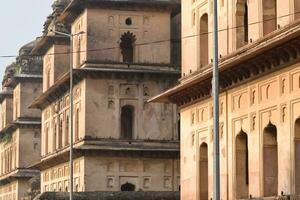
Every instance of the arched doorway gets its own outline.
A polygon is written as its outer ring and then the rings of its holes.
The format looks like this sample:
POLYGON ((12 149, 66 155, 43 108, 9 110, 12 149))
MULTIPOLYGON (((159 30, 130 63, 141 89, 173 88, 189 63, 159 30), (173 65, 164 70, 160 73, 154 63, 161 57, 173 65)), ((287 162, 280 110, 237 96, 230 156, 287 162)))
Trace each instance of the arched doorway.
POLYGON ((206 143, 203 143, 200 147, 200 152, 199 167, 200 185, 200 200, 208 200, 208 147, 206 143))
POLYGON ((295 165, 295 194, 299 195, 300 193, 300 118, 296 120, 295 125, 295 130, 294 143, 295 165))
POLYGON ((236 46, 237 49, 243 46, 248 43, 248 7, 247 0, 238 0, 236 6, 236 46))
POLYGON ((209 42, 208 25, 208 16, 209 15, 205 14, 200 18, 200 68, 206 66, 209 62, 209 42))
POLYGON ((248 138, 246 133, 242 131, 236 136, 236 198, 239 199, 247 199, 249 196, 249 178, 248 157, 248 138))
POLYGON ((264 197, 266 197, 277 196, 278 192, 278 156, 277 135, 277 130, 276 126, 270 123, 266 127, 263 132, 263 170, 264 192, 264 197))
POLYGON ((266 35, 276 30, 277 26, 277 4, 276 0, 264 0, 262 1, 263 5, 263 35, 266 35))
POLYGON ((134 44, 136 40, 136 36, 132 33, 128 31, 129 32, 124 33, 121 37, 121 42, 120 44, 121 52, 124 64, 125 63, 133 63, 134 59, 134 44))
POLYGON ((123 106, 121 110, 121 137, 124 139, 132 139, 133 137, 133 133, 134 115, 134 107, 129 105, 125 105, 127 106, 123 106))
POLYGON ((135 185, 127 182, 128 183, 126 183, 122 185, 121 186, 121 191, 135 191, 135 187, 136 189, 135 185))

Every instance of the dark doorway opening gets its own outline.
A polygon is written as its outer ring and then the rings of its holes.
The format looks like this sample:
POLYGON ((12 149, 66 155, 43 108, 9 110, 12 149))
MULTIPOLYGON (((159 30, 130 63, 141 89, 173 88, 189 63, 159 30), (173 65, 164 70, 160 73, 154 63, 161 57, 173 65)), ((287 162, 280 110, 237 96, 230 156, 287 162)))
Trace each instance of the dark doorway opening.
POLYGON ((123 184, 121 187, 121 191, 135 191, 135 185, 127 182, 128 183, 123 184))
POLYGON ((133 137, 133 132, 134 114, 134 107, 129 105, 122 107, 121 112, 121 137, 124 139, 132 139, 133 137))

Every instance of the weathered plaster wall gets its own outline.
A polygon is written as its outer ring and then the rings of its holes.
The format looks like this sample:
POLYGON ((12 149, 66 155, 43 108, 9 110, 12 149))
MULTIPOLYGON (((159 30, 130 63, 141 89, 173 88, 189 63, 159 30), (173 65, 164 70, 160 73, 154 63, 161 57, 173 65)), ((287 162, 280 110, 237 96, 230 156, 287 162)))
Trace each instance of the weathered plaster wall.
MULTIPOLYGON (((60 191, 62 192, 69 191, 69 163, 63 163, 61 164, 43 171, 41 171, 41 192, 54 191, 60 191)), ((82 158, 75 159, 74 162, 74 190, 79 192, 84 191, 85 180, 84 167, 84 157, 80 157, 82 158)))
MULTIPOLYGON (((69 142, 69 111, 70 113, 69 106, 69 95, 65 94, 59 99, 57 101, 50 105, 42 111, 42 147, 41 151, 43 156, 48 154, 53 153, 57 150, 68 146, 69 142)), ((81 82, 77 84, 74 88, 74 114, 77 108, 79 111, 79 121, 78 125, 79 129, 79 138, 83 138, 84 134, 85 122, 85 96, 82 91, 85 91, 85 81, 81 81, 81 82)), ((75 121, 73 125, 75 131, 75 121)), ((73 116, 74 121, 76 116, 73 116)), ((74 142, 75 140, 75 133, 74 135, 74 142)))
POLYGON ((41 113, 39 109, 29 109, 28 107, 30 106, 34 99, 35 99, 41 94, 42 90, 42 83, 38 82, 21 82, 15 87, 14 92, 14 101, 13 99, 14 105, 14 120, 15 120, 19 118, 24 118, 28 117, 29 118, 39 118, 41 113))
MULTIPOLYGON (((179 161, 170 159, 150 159, 112 157, 87 156, 76 159, 74 162, 74 185, 75 191, 121 191, 121 185, 128 182, 134 184, 136 187, 136 191, 178 191, 180 182, 179 175, 179 161)), ((51 191, 67 191, 68 187, 69 171, 69 167, 68 162, 48 169, 41 172, 42 181, 42 192, 51 191)))
POLYGON ((41 153, 41 141, 40 143, 41 138, 40 129, 38 128, 21 128, 15 132, 19 134, 18 139, 19 139, 18 143, 19 145, 18 150, 19 158, 19 162, 18 166, 22 168, 26 168, 40 161, 41 156, 40 151, 41 153))
POLYGON ((68 51, 69 53, 69 45, 59 45, 55 44, 50 48, 49 49, 43 58, 43 92, 47 91, 47 87, 51 87, 58 79, 68 71, 70 61, 68 51))
POLYGON ((72 33, 77 33, 83 31, 87 33, 74 38, 73 47, 77 51, 84 51, 73 55, 75 66, 78 67, 86 60, 91 61, 99 61, 122 62, 122 59, 120 47, 120 39, 123 34, 129 31, 136 36, 136 40, 134 50, 134 62, 139 63, 164 63, 169 64, 171 55, 170 46, 171 28, 170 13, 157 11, 126 11, 103 9, 91 9, 91 8, 84 11, 82 15, 75 20, 72 25, 72 33), (132 18, 132 25, 126 25, 125 22, 127 18, 132 18), (93 50, 87 54, 85 50, 93 50))
POLYGON ((13 99, 11 98, 5 98, 2 102, 0 106, 1 107, 0 124, 0 130, 4 128, 11 122, 12 122, 13 118, 13 99))
POLYGON ((7 141, 2 141, 0 144, 1 161, 0 164, 0 174, 1 176, 6 174, 14 170, 18 167, 19 167, 18 160, 18 144, 17 139, 18 135, 16 134, 12 134, 10 140, 8 137, 7 141))
POLYGON ((133 77, 128 79, 113 79, 109 80, 103 79, 86 79, 86 89, 85 93, 86 99, 86 128, 85 133, 86 135, 100 138, 110 138, 118 139, 120 138, 121 110, 122 106, 130 105, 134 107, 134 128, 133 139, 171 140, 177 140, 176 119, 176 108, 170 104, 159 104, 147 103, 147 100, 152 96, 164 90, 164 81, 156 81, 145 78, 143 80, 138 77, 133 77))
MULTIPOLYGON (((160 104, 146 103, 150 97, 164 90, 169 83, 162 81, 156 81, 146 78, 143 80, 137 77, 129 80, 123 79, 85 79, 75 86, 74 91, 74 132, 78 126, 78 138, 79 140, 87 136, 95 138, 104 138, 121 139, 121 106, 130 105, 134 106, 134 126, 133 139, 148 140, 146 139, 157 140, 178 140, 177 119, 177 109, 174 105, 168 104, 160 104), (78 109, 78 125, 76 125, 76 112, 78 109)), ((68 145, 68 126, 67 119, 69 115, 69 99, 68 95, 64 95, 61 99, 44 109, 42 116, 42 155, 49 154, 68 145), (46 144, 47 139, 47 153, 45 152, 46 144), (46 130, 48 138, 46 138, 46 130)), ((75 133, 74 135, 74 141, 76 141, 75 133)))
POLYGON ((3 200, 18 200, 25 196, 26 196, 27 190, 27 186, 25 181, 15 181, 8 184, 2 185, 0 187, 0 199, 3 200))

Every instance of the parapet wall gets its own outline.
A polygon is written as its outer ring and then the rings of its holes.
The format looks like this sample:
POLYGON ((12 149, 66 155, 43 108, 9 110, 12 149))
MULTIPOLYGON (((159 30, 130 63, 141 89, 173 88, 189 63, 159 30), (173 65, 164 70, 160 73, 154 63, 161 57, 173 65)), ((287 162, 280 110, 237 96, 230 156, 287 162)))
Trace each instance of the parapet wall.
MULTIPOLYGON (((81 193, 74 193, 74 195, 73 199, 76 200, 180 200, 180 197, 179 192, 85 192, 81 193)), ((51 192, 47 193, 44 193, 36 197, 34 200, 68 200, 69 198, 69 193, 58 193, 51 192)))

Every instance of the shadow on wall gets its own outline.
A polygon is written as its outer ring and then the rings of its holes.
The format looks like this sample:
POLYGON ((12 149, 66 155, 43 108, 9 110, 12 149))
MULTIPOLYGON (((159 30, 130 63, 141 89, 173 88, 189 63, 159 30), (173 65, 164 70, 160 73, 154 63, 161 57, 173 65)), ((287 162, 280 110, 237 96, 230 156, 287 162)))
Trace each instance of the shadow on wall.
MULTIPOLYGON (((179 192, 84 192, 82 193, 74 193, 74 200, 142 200, 180 200, 180 197, 179 192)), ((34 200, 68 200, 69 198, 69 194, 67 193, 58 193, 50 192, 48 193, 44 193, 36 197, 34 200)))

